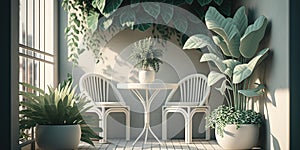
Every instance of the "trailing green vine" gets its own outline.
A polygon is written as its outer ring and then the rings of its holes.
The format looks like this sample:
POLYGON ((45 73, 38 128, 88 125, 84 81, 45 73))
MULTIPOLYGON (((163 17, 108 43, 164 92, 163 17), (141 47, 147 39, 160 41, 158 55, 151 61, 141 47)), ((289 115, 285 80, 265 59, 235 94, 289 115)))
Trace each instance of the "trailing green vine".
POLYGON ((152 27, 153 36, 157 38, 162 38, 162 42, 169 39, 175 34, 180 45, 187 39, 187 35, 182 35, 188 27, 187 20, 186 22, 185 18, 172 21, 174 27, 172 28, 168 26, 154 23, 153 20, 160 18, 162 18, 165 24, 169 24, 171 20, 179 17, 173 17, 177 13, 174 13, 173 8, 166 8, 160 3, 165 3, 184 8, 195 14, 198 18, 203 19, 203 18, 208 6, 214 6, 222 13, 227 16, 229 16, 231 11, 231 0, 223 1, 225 0, 63 0, 62 6, 68 13, 68 25, 65 30, 65 31, 69 53, 68 59, 76 65, 78 62, 79 55, 86 50, 92 50, 95 56, 96 62, 100 62, 102 53, 100 51, 95 40, 87 40, 89 39, 93 39, 95 31, 99 28, 106 30, 110 28, 115 23, 119 24, 123 27, 135 30, 145 31, 152 27), (133 8, 115 15, 116 17, 111 17, 120 7, 128 5, 133 8), (138 13, 144 13, 144 17, 136 17, 138 13), (142 22, 146 20, 147 23, 138 24, 138 22, 142 22), (161 2, 159 3, 144 3, 146 2, 161 2), (82 38, 84 38, 83 43, 80 43, 82 38), (139 10, 142 12, 132 11, 134 10, 139 10))

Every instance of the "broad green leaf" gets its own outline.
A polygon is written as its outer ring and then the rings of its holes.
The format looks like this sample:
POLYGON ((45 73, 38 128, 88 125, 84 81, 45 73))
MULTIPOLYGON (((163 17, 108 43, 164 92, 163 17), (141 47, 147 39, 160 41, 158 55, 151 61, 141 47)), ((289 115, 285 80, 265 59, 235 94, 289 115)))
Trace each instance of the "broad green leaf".
POLYGON ((214 54, 220 58, 222 58, 223 57, 221 52, 218 49, 214 43, 211 39, 211 38, 203 34, 197 34, 195 35, 194 35, 189 38, 188 39, 185 43, 183 47, 183 49, 192 49, 203 48, 207 46, 209 50, 209 52, 210 52, 214 54))
POLYGON ((101 13, 103 12, 106 4, 106 0, 93 0, 92 5, 93 7, 98 9, 101 13))
POLYGON ((102 17, 99 19, 99 26, 102 30, 106 30, 111 26, 113 22, 113 18, 111 17, 108 18, 102 17))
POLYGON ((267 21, 266 17, 262 16, 260 16, 252 25, 248 26, 248 27, 245 32, 240 41, 240 51, 243 57, 248 58, 252 58, 255 54, 258 48, 260 42, 264 36, 267 25, 267 21))
POLYGON ((207 53, 203 54, 200 60, 200 62, 212 61, 218 68, 222 73, 226 70, 226 65, 222 62, 223 60, 218 57, 214 54, 210 53, 207 53))
POLYGON ((267 55, 269 51, 269 48, 264 48, 266 49, 261 50, 253 59, 248 62, 250 63, 245 64, 241 64, 236 66, 233 71, 233 83, 236 84, 240 83, 241 82, 250 76, 255 68, 257 64, 260 64, 257 62, 261 62, 267 55))
POLYGON ((216 87, 215 89, 219 91, 222 95, 225 95, 226 87, 227 87, 226 84, 226 80, 223 80, 223 81, 220 87, 218 88, 216 87))
POLYGON ((211 71, 208 76, 208 86, 212 86, 213 85, 223 78, 226 79, 226 76, 224 74, 216 72, 217 71, 211 71))
POLYGON ((179 32, 184 33, 187 31, 188 26, 188 22, 186 18, 187 17, 185 17, 181 15, 178 14, 173 17, 174 23, 173 21, 174 26, 179 32))
POLYGON ((223 0, 214 0, 215 3, 220 6, 223 2, 223 0))
POLYGON ((203 48, 207 46, 211 45, 212 42, 210 38, 207 36, 203 34, 197 34, 195 35, 194 35, 188 38, 188 39, 185 43, 183 47, 183 49, 192 49, 203 48))
POLYGON ((236 58, 239 58, 240 56, 239 48, 240 44, 240 37, 239 32, 232 19, 230 18, 226 18, 226 19, 213 7, 209 7, 208 11, 206 12, 205 19, 206 24, 208 28, 209 29, 213 31, 219 35, 223 38, 232 56, 236 58))
POLYGON ((244 90, 239 90, 238 92, 242 94, 247 97, 254 97, 259 96, 263 94, 264 94, 264 92, 265 86, 263 84, 259 84, 256 88, 252 89, 244 90))
POLYGON ((30 84, 23 82, 19 82, 19 84, 25 86, 26 88, 33 89, 33 90, 38 92, 42 94, 45 94, 45 92, 41 89, 30 84))
POLYGON ((41 108, 40 108, 38 103, 33 103, 33 101, 28 102, 24 101, 25 102, 20 102, 20 104, 29 108, 36 111, 41 111, 41 108))
POLYGON ((138 15, 140 16, 144 16, 142 17, 137 17, 136 19, 136 23, 134 24, 151 24, 155 21, 153 21, 153 17, 152 17, 149 15, 145 13, 141 14, 138 15))
POLYGON ((224 55, 229 56, 231 56, 231 54, 225 42, 221 36, 214 36, 212 37, 214 42, 214 43, 220 47, 224 55))
POLYGON ((236 65, 238 65, 242 63, 234 59, 227 59, 222 62, 227 65, 225 66, 227 67, 225 71, 224 72, 227 76, 232 77, 233 71, 236 65))
POLYGON ((173 18, 174 10, 173 6, 171 5, 161 5, 161 13, 160 13, 162 18, 167 25, 171 20, 173 18))
POLYGON ((121 5, 123 1, 124 0, 110 0, 106 1, 106 2, 105 6, 103 10, 100 10, 100 11, 103 15, 104 16, 107 18, 113 14, 121 5))
POLYGON ((87 23, 89 30, 90 28, 93 34, 96 30, 98 26, 98 19, 100 14, 94 11, 90 11, 90 12, 87 17, 87 23))
POLYGON ((130 27, 134 25, 136 20, 136 17, 134 11, 130 9, 126 9, 121 13, 120 18, 120 23, 124 28, 124 26, 126 27, 130 27))
POLYGON ((144 8, 145 12, 149 13, 148 14, 156 19, 157 19, 157 18, 160 13, 160 5, 161 4, 152 2, 148 2, 146 3, 142 3, 142 7, 144 8))
POLYGON ((245 12, 245 7, 243 6, 239 8, 236 12, 233 18, 233 20, 239 31, 240 35, 242 35, 245 31, 248 25, 248 20, 247 16, 245 12))
POLYGON ((204 7, 203 6, 207 5, 213 1, 211 0, 198 0, 198 2, 200 5, 200 6, 204 7))

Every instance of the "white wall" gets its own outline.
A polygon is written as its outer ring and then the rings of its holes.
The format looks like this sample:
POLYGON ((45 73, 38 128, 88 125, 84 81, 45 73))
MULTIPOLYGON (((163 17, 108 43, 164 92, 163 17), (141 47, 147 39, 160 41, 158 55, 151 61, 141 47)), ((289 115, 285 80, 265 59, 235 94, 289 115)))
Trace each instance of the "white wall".
POLYGON ((266 99, 260 102, 260 110, 264 115, 265 119, 265 123, 261 129, 261 144, 265 149, 272 150, 289 150, 289 133, 290 123, 289 107, 290 103, 289 90, 289 1, 275 0, 253 0, 249 1, 238 1, 241 3, 236 6, 245 5, 248 10, 249 17, 251 22, 259 16, 262 15, 267 16, 269 23, 265 37, 262 42, 262 47, 269 47, 273 52, 273 56, 267 62, 261 73, 265 73, 265 82, 268 89, 266 99))

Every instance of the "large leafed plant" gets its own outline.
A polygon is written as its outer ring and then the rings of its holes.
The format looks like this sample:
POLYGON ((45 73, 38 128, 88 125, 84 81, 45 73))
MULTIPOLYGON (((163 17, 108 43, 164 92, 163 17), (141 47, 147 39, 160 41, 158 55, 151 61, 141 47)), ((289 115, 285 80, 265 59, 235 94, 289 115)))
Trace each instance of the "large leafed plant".
POLYGON ((20 91, 20 95, 27 99, 19 103, 23 108, 20 112, 20 130, 23 131, 34 127, 38 124, 39 125, 70 125, 79 124, 81 127, 81 141, 94 145, 91 139, 102 139, 93 131, 97 131, 101 132, 101 129, 97 127, 91 127, 87 125, 87 121, 96 120, 94 117, 84 113, 93 106, 89 105, 89 101, 84 97, 80 96, 75 93, 75 88, 73 88, 71 80, 69 80, 60 85, 56 88, 48 87, 49 92, 45 92, 45 91, 39 88, 26 83, 20 83, 20 85, 24 86, 29 92, 20 91))
POLYGON ((221 107, 213 112, 209 119, 213 128, 215 123, 220 125, 218 130, 223 131, 223 124, 248 124, 246 123, 254 124, 260 124, 261 122, 260 115, 255 113, 253 114, 247 111, 247 105, 249 99, 253 97, 263 95, 265 86, 263 84, 253 83, 251 77, 256 67, 269 55, 269 47, 258 51, 260 41, 261 41, 264 36, 267 25, 267 19, 263 15, 256 19, 254 23, 248 26, 248 20, 245 11, 245 7, 240 7, 232 18, 226 18, 219 13, 215 8, 210 7, 205 16, 205 21, 207 28, 215 33, 211 40, 210 37, 200 34, 195 35, 190 37, 184 45, 184 49, 191 49, 208 47, 209 53, 204 53, 199 62, 213 62, 220 72, 211 71, 208 76, 208 83, 210 86, 223 79, 221 87, 215 88, 224 95, 229 107, 221 107), (222 115, 228 111, 226 110, 240 113, 246 111, 248 112, 245 114, 252 114, 247 117, 241 117, 242 121, 233 117, 239 117, 243 115, 222 115), (249 117, 255 117, 249 121, 248 121, 249 117), (252 88, 255 84, 257 87, 252 88))

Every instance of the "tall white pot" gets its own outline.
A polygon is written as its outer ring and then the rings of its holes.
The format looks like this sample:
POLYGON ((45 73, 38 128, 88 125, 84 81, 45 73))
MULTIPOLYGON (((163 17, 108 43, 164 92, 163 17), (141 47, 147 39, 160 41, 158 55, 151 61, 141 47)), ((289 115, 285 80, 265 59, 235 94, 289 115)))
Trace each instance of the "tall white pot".
POLYGON ((60 149, 58 150, 65 149, 77 149, 78 146, 80 141, 81 135, 81 129, 80 125, 37 125, 36 128, 36 141, 40 149, 45 150, 55 150, 60 149))
POLYGON ((217 134, 217 130, 215 130, 215 133, 217 142, 222 148, 227 149, 232 149, 230 150, 237 149, 249 149, 253 148, 257 144, 259 136, 259 128, 257 125, 251 124, 244 124, 239 126, 241 127, 237 129, 236 125, 226 125, 224 128, 224 135, 222 138, 221 136, 217 134))
POLYGON ((155 79, 155 71, 153 70, 139 70, 139 82, 142 83, 150 83, 154 81, 155 79))

